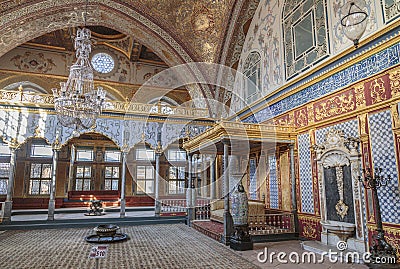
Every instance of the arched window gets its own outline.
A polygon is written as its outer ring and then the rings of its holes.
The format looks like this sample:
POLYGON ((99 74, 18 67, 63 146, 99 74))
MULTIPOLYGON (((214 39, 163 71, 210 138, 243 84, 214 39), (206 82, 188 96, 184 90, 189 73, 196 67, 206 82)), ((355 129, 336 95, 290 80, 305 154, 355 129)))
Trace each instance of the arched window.
POLYGON ((251 52, 245 61, 243 69, 244 71, 244 75, 248 78, 244 82, 245 96, 246 102, 250 103, 254 101, 260 97, 261 79, 261 55, 257 52, 251 52))
POLYGON ((95 71, 102 74, 107 74, 114 70, 115 64, 115 62, 113 58, 110 54, 103 52, 98 52, 93 55, 91 59, 91 63, 95 71))
POLYGON ((19 82, 18 82, 10 84, 3 88, 3 90, 10 91, 15 91, 19 89, 19 87, 22 87, 24 95, 25 94, 48 94, 48 92, 42 87, 32 82, 28 81, 21 81, 19 82))
POLYGON ((284 4, 283 15, 283 29, 284 57, 286 78, 289 79, 297 75, 315 64, 329 55, 328 31, 327 16, 327 11, 326 0, 286 0, 284 4))

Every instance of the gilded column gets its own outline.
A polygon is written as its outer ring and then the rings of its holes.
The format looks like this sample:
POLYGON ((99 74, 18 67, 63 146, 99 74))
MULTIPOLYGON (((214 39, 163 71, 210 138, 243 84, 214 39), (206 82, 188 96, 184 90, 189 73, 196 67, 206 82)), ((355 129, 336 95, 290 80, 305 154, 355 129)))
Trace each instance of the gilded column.
POLYGON ((161 205, 159 195, 160 177, 160 157, 162 153, 161 147, 159 144, 156 149, 155 157, 156 165, 156 173, 155 192, 155 214, 158 218, 160 216, 161 210, 161 205))
POLYGON ((229 173, 228 169, 229 153, 229 148, 230 144, 228 140, 223 140, 224 149, 223 164, 224 171, 223 172, 224 198, 224 215, 223 213, 224 221, 224 232, 222 240, 225 245, 229 245, 230 243, 230 237, 233 232, 233 221, 232 217, 230 213, 229 194, 229 173))
POLYGON ((297 198, 296 185, 297 187, 296 180, 295 165, 294 148, 294 144, 290 144, 289 146, 290 152, 290 167, 291 187, 292 209, 292 213, 294 217, 294 224, 295 232, 298 232, 298 224, 297 205, 297 198))

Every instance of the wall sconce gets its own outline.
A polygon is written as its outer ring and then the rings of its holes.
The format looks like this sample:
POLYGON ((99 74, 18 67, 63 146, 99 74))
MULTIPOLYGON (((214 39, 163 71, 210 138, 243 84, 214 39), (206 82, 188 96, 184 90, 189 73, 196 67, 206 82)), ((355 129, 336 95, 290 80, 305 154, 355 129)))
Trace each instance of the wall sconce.
POLYGON ((367 19, 368 15, 365 10, 366 4, 364 0, 350 0, 344 4, 340 9, 342 18, 341 19, 341 24, 343 27, 343 31, 345 35, 349 40, 353 41, 355 47, 358 48, 359 40, 365 32, 367 24, 367 19))

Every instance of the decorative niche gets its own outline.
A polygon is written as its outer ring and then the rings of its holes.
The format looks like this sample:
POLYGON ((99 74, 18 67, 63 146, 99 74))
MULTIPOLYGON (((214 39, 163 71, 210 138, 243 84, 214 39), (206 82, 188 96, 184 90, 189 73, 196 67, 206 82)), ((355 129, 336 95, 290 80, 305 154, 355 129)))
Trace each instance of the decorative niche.
POLYGON ((312 146, 316 154, 316 158, 318 170, 318 181, 320 198, 321 226, 322 224, 321 242, 330 245, 334 245, 339 241, 347 241, 352 248, 361 252, 366 251, 364 241, 364 222, 362 205, 363 201, 362 196, 362 190, 358 180, 360 173, 360 164, 359 141, 357 138, 349 137, 345 138, 343 131, 333 128, 331 128, 326 134, 324 143, 312 146))

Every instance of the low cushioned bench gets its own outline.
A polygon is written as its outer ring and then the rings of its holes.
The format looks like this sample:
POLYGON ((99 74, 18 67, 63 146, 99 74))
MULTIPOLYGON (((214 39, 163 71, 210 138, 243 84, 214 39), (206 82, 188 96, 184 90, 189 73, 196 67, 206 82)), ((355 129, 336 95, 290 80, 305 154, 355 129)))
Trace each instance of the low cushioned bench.
MULTIPOLYGON (((216 200, 212 202, 211 201, 210 216, 210 220, 211 220, 223 223, 224 204, 224 200, 216 200)), ((250 200, 248 201, 249 209, 249 216, 260 215, 265 215, 265 205, 263 201, 255 200, 250 200)))

